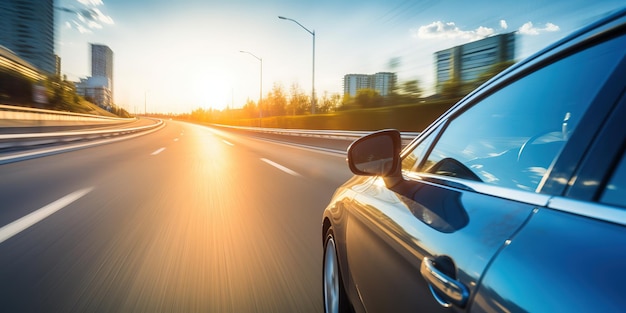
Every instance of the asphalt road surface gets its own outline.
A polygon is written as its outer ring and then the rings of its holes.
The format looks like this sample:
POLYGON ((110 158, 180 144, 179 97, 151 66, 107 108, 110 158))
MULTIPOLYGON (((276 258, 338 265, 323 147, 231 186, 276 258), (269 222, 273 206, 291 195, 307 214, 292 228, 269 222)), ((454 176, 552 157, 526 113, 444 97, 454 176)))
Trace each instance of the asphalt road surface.
POLYGON ((321 214, 336 187, 351 176, 343 155, 295 147, 195 125, 169 121, 163 129, 137 138, 24 161, 0 165, 0 312, 322 312, 322 265, 321 214))

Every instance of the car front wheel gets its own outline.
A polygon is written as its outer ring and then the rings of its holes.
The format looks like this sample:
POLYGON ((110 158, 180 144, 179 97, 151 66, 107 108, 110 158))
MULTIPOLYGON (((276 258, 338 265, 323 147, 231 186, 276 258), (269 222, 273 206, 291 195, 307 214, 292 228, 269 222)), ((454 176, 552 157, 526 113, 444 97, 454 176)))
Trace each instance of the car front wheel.
POLYGON ((347 299, 340 273, 335 242, 333 235, 332 230, 328 230, 324 246, 323 284, 324 304, 325 312, 329 313, 350 312, 347 303, 347 299))

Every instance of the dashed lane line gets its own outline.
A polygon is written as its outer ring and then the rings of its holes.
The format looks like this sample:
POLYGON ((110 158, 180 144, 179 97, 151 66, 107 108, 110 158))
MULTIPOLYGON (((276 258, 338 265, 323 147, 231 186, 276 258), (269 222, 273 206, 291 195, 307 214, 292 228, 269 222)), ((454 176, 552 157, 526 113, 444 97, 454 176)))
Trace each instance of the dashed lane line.
POLYGON ((11 223, 0 228, 0 243, 1 243, 21 232, 37 223, 79 199, 94 189, 91 187, 76 191, 33 212, 11 223))
POLYGON ((161 148, 153 152, 151 155, 157 155, 164 151, 166 148, 162 147, 164 148, 161 148))
POLYGON ((263 158, 261 158, 262 161, 284 172, 294 176, 303 176, 298 173, 286 167, 267 159, 263 158))

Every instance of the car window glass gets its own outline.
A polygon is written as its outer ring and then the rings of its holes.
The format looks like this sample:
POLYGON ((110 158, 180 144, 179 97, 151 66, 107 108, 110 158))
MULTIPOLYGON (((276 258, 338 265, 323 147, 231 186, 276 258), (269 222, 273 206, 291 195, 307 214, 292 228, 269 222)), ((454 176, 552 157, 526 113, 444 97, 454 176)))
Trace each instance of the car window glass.
POLYGON ((603 203, 611 205, 615 205, 619 206, 626 207, 626 153, 622 157, 622 158, 614 172, 608 184, 607 184, 600 200, 603 203))
POLYGON ((623 55, 624 38, 618 38, 579 52, 540 69, 518 80, 483 99, 450 122, 425 162, 423 169, 432 173, 480 181, 495 185, 531 191, 535 190, 568 139, 600 88, 623 55))
POLYGON ((431 145, 438 132, 441 127, 441 125, 433 131, 428 134, 426 138, 422 139, 420 143, 409 153, 405 157, 402 162, 402 170, 407 171, 416 171, 426 152, 427 152, 427 148, 431 145))

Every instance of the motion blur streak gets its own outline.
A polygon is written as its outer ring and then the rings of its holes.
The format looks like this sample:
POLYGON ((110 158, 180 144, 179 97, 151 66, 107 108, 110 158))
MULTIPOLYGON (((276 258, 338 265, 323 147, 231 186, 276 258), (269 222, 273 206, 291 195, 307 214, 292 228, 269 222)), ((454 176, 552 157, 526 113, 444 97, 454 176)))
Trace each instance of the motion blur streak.
POLYGON ((0 307, 9 311, 30 311, 221 312, 321 312, 321 251, 319 247, 319 223, 321 211, 340 181, 349 177, 343 158, 284 146, 188 124, 169 122, 161 131, 135 139, 58 155, 0 166, 0 203, 11 204, 0 211, 0 225, 5 225, 39 201, 62 196, 64 190, 78 186, 95 186, 92 192, 46 219, 0 245, 0 307), (263 163, 260 158, 272 159, 299 172, 303 176, 291 176, 263 163), (166 148, 156 157, 149 155, 158 148, 166 148))

